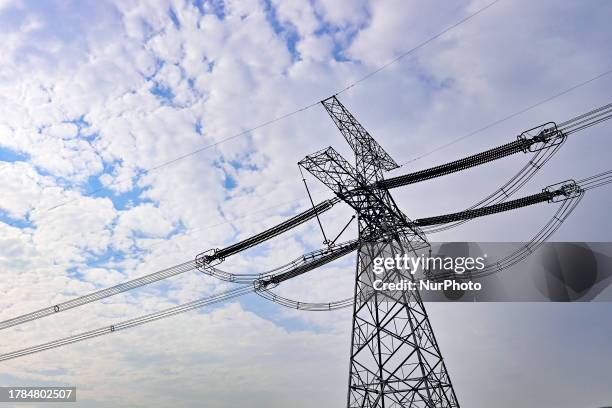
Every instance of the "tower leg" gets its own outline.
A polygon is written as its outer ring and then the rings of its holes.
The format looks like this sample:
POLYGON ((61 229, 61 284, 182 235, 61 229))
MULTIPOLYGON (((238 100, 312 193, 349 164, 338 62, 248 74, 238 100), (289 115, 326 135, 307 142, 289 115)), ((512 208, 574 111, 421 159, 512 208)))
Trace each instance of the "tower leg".
POLYGON ((373 258, 402 256, 405 252, 400 241, 393 241, 363 245, 358 252, 350 361, 348 408, 380 407, 385 408, 444 408, 459 407, 453 388, 421 298, 417 291, 399 291, 393 292, 374 290, 374 280, 381 279, 386 282, 396 282, 413 279, 409 271, 394 268, 379 275, 374 275, 373 258))

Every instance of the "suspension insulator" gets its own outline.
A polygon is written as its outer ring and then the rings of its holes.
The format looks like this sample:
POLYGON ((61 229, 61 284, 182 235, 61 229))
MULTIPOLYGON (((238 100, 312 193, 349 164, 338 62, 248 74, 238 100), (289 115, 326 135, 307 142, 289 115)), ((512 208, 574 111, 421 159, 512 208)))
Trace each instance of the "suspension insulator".
POLYGON ((218 256, 219 248, 213 248, 215 249, 210 249, 201 253, 196 256, 195 261, 195 265, 197 269, 201 271, 209 267, 215 266, 219 264, 224 261, 224 258, 218 256))
POLYGON ((517 138, 518 140, 523 142, 523 153, 531 152, 535 152, 561 144, 565 141, 566 135, 563 131, 559 130, 555 122, 548 122, 523 132, 517 138))
POLYGON ((562 182, 551 185, 543 189, 543 192, 550 193, 551 196, 549 200, 551 203, 564 201, 582 195, 584 191, 575 181, 570 179, 562 182))

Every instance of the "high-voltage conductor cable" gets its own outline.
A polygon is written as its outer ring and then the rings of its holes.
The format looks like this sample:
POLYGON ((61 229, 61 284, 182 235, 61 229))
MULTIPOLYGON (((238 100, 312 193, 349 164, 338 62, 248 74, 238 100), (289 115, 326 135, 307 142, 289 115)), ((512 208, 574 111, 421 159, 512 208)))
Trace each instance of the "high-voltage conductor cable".
POLYGON ((52 349, 57 348, 78 342, 109 334, 144 324, 176 315, 241 296, 254 291, 254 287, 250 286, 239 286, 239 287, 201 299, 135 318, 78 334, 11 352, 0 354, 0 362, 9 360, 52 349))
MULTIPOLYGON (((104 289, 64 302, 0 322, 0 330, 48 316, 112 296, 196 269, 198 260, 192 260, 169 268, 104 289)), ((261 233, 215 252, 214 259, 223 259, 271 238, 299 225, 313 218, 318 214, 328 210, 339 200, 333 199, 323 202, 312 208, 301 213, 261 233)))
MULTIPOLYGON (((454 273, 435 274, 433 278, 440 279, 453 277, 457 279, 471 279, 496 273, 508 268, 523 260, 539 247, 543 243, 556 231, 573 211, 581 200, 584 189, 571 182, 567 182, 555 189, 549 187, 542 192, 500 204, 476 209, 475 211, 466 211, 413 220, 416 225, 428 225, 452 222, 458 220, 470 219, 510 211, 529 206, 547 202, 556 202, 555 199, 562 198, 561 205, 547 223, 524 245, 512 253, 492 264, 487 265, 483 270, 468 275, 458 276, 454 273)), ((299 310, 316 311, 334 310, 351 306, 353 297, 331 302, 304 302, 292 300, 274 293, 270 289, 262 288, 257 294, 282 306, 299 310)), ((606 180, 606 183, 612 183, 612 170, 583 180, 606 180)))
POLYGON ((430 223, 469 217, 479 217, 519 208, 544 202, 560 202, 560 206, 554 214, 534 236, 517 250, 493 263, 486 265, 484 269, 464 275, 458 275, 452 272, 444 273, 436 273, 429 278, 442 279, 451 278, 462 280, 484 277, 511 267, 526 258, 541 246, 563 223, 575 209, 583 197, 585 191, 604 186, 612 183, 612 169, 599 174, 576 181, 569 181, 558 184, 559 188, 553 188, 549 187, 541 193, 515 200, 515 204, 507 201, 508 207, 498 206, 492 206, 472 212, 467 211, 422 219, 415 220, 416 223, 430 223), (548 195, 550 200, 543 200, 548 195))
MULTIPOLYGON (((0 330, 51 315, 96 301, 186 272, 196 269, 198 261, 190 261, 108 288, 74 299, 64 302, 7 320, 0 323, 0 330)), ((515 209, 551 200, 558 193, 550 192, 543 192, 534 195, 499 204, 438 216, 418 219, 413 222, 419 226, 426 226, 442 224, 484 216, 515 209)), ((256 274, 247 274, 243 276, 222 271, 217 268, 211 267, 203 268, 212 276, 232 282, 243 283, 250 283, 257 279, 266 278, 283 274, 297 276, 296 270, 302 267, 304 272, 315 267, 304 267, 305 262, 298 262, 294 261, 283 266, 264 273, 256 274)), ((612 170, 578 181, 582 188, 586 190, 601 186, 612 182, 612 170)), ((329 253, 330 258, 336 259, 344 248, 341 246, 329 253)))
MULTIPOLYGON (((0 355, 0 362, 59 347, 122 330, 199 308, 204 306, 223 301, 255 291, 265 298, 285 306, 306 310, 333 310, 350 306, 350 298, 335 302, 315 303, 302 304, 271 293, 262 293, 268 285, 277 285, 272 281, 268 281, 262 284, 246 285, 215 295, 116 324, 53 341, 0 355)), ((507 268, 522 260, 531 253, 552 234, 573 210, 583 195, 583 189, 576 187, 575 183, 565 183, 562 187, 554 190, 549 188, 540 193, 510 202, 504 207, 499 206, 469 214, 473 216, 482 216, 500 212, 503 207, 506 211, 546 201, 551 201, 560 196, 569 195, 555 215, 536 235, 528 244, 496 263, 488 266, 476 275, 472 273, 471 278, 492 274, 507 268)), ((612 182, 612 170, 581 180, 587 183, 591 183, 589 188, 595 188, 612 182)), ((449 220, 457 218, 459 213, 454 213, 447 216, 431 217, 440 220, 444 217, 449 220)), ((347 243, 346 248, 353 247, 356 243, 347 243)), ((328 262, 339 256, 328 256, 328 262)), ((289 272, 290 277, 294 277, 299 274, 289 272)), ((321 266, 321 262, 315 261, 317 267, 321 266)), ((422 223, 431 222, 414 220, 422 223)), ((457 276, 449 273, 448 277, 457 276)), ((437 280, 442 275, 435 275, 437 280)))
POLYGON ((0 330, 58 313, 93 302, 116 295, 120 293, 146 285, 196 269, 196 262, 193 260, 169 268, 104 289, 42 309, 0 322, 0 330))
MULTIPOLYGON (((532 178, 552 157, 559 150, 563 143, 552 143, 550 142, 542 146, 537 150, 534 157, 515 175, 505 184, 490 195, 469 207, 467 210, 471 210, 478 207, 491 205, 506 201, 532 178)), ((597 124, 609 119, 612 114, 612 104, 608 104, 598 108, 559 124, 558 129, 563 135, 567 135, 597 124)), ((426 226, 421 229, 427 234, 449 230, 471 220, 471 217, 463 220, 451 223, 436 225, 426 226)))
MULTIPOLYGON (((473 205, 470 209, 478 206, 491 204, 508 198, 533 177, 559 149, 562 145, 555 143, 548 146, 545 146, 537 151, 534 157, 515 175, 504 185, 493 193, 473 205)), ((430 233, 437 232, 448 229, 462 223, 459 223, 437 228, 425 228, 423 232, 430 233)), ((277 207, 281 205, 276 205, 236 218, 238 219, 243 218, 251 214, 264 211, 268 209, 277 207)), ((235 220, 233 220, 209 226, 214 227, 220 225, 224 225, 235 220)), ((293 203, 305 200, 300 199, 286 202, 282 204, 293 203)), ((192 230, 195 231, 202 228, 196 228, 192 230)), ((320 211, 327 211, 321 209, 317 207, 320 211)))
MULTIPOLYGON (((504 184, 492 193, 466 209, 469 210, 484 206, 491 205, 507 201, 527 183, 533 178, 536 174, 560 149, 563 144, 557 144, 543 148, 537 151, 534 157, 504 184)), ((430 234, 449 230, 470 221, 470 219, 467 219, 440 225, 434 225, 422 227, 422 231, 427 234, 430 234)))
POLYGON ((608 170, 608 171, 592 176, 577 181, 578 185, 580 185, 582 189, 586 191, 606 185, 612 183, 612 170, 608 170))
POLYGON ((266 289, 256 291, 257 294, 266 299, 282 306, 292 309, 308 311, 331 311, 346 308, 352 306, 354 299, 352 296, 338 301, 324 302, 311 302, 297 301, 284 297, 266 289))
POLYGON ((553 217, 525 244, 515 251, 494 263, 486 265, 484 269, 476 272, 472 277, 476 278, 490 275, 511 267, 528 257, 553 235, 575 209, 583 197, 583 193, 572 197, 567 200, 563 201, 553 217))
POLYGON ((381 187, 390 189, 416 183, 446 175, 490 162, 525 150, 526 143, 521 140, 517 140, 498 147, 448 163, 419 171, 387 179, 378 183, 381 187))
POLYGON ((558 125, 559 129, 563 132, 568 135, 590 127, 612 118, 612 103, 611 103, 595 109, 564 122, 558 125))
POLYGON ((582 193, 573 196, 566 200, 562 201, 558 209, 537 233, 528 241, 518 249, 495 262, 485 265, 484 269, 477 271, 473 271, 468 274, 460 275, 453 272, 447 272, 430 274, 427 278, 438 280, 450 278, 458 280, 468 280, 488 276, 509 268, 525 259, 546 242, 553 233, 557 231, 578 205, 584 195, 582 193))
POLYGON ((358 241, 350 241, 344 243, 318 250, 305 254, 294 260, 286 264, 262 273, 231 273, 220 269, 207 263, 200 253, 196 259, 196 266, 198 270, 208 275, 227 282, 242 284, 253 284, 256 280, 263 284, 277 284, 292 277, 300 275, 311 270, 341 257, 355 250, 358 245, 358 241))
MULTIPOLYGON (((256 294, 268 300, 287 308, 305 311, 328 311, 342 309, 353 305, 354 300, 354 296, 335 301, 327 302, 318 302, 298 301, 284 297, 274 292, 272 287, 262 285, 256 292, 256 294)), ((383 247, 376 251, 375 254, 366 261, 364 261, 364 268, 369 268, 373 263, 375 258, 382 255, 383 247)), ((345 253, 349 253, 353 250, 357 249, 359 244, 364 244, 363 242, 359 243, 355 241, 353 241, 343 244, 345 247, 352 246, 353 243, 358 244, 354 249, 352 248, 345 253)))
POLYGON ((301 213, 296 215, 285 221, 260 233, 222 249, 214 251, 211 255, 202 255, 206 257, 208 262, 212 260, 222 260, 229 256, 245 250, 261 243, 285 232, 309 220, 317 217, 322 213, 332 208, 341 199, 335 198, 324 201, 301 213))
POLYGON ((378 183, 381 187, 390 189, 420 182, 464 170, 490 162, 521 152, 527 152, 541 144, 545 147, 549 143, 561 143, 567 135, 574 133, 612 118, 612 104, 608 104, 564 122, 559 127, 553 124, 547 127, 543 126, 539 134, 531 137, 520 137, 515 141, 466 157, 447 163, 411 173, 387 179, 378 183))
POLYGON ((542 192, 539 193, 498 204, 447 214, 437 216, 418 219, 413 222, 418 226, 424 226, 442 224, 468 219, 471 219, 513 210, 528 206, 550 201, 555 197, 555 193, 551 192, 542 192))
POLYGON ((327 251, 321 257, 312 259, 311 261, 281 274, 278 274, 264 281, 263 284, 278 284, 298 276, 344 256, 354 251, 359 247, 360 242, 356 240, 338 246, 327 251))
POLYGON ((351 241, 331 250, 323 251, 323 255, 313 255, 313 259, 305 264, 285 272, 278 280, 268 278, 254 281, 252 285, 241 285, 227 291, 204 298, 145 315, 112 325, 70 336, 57 340, 0 355, 0 362, 56 348, 119 331, 200 308, 205 306, 224 301, 262 289, 271 287, 335 260, 357 249, 358 241, 351 241))

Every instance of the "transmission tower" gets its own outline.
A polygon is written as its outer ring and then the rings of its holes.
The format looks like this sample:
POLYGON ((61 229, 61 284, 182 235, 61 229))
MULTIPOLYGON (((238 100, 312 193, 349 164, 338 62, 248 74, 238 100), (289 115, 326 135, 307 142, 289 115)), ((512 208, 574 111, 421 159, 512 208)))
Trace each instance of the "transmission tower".
MULTIPOLYGON (((559 124, 549 122, 524 132, 513 141, 476 154, 422 170, 385 179, 382 174, 399 166, 334 96, 321 102, 354 152, 356 165, 351 164, 331 147, 308 156, 298 163, 333 191, 334 197, 315 205, 311 198, 312 207, 259 233, 224 247, 211 249, 197 255, 195 259, 72 299, 0 322, 0 330, 24 324, 195 270, 232 284, 226 291, 106 326, 1 354, 0 363, 105 335, 111 335, 124 330, 253 293, 282 306, 307 311, 329 311, 353 306, 352 334, 347 404, 349 408, 443 408, 460 407, 419 292, 374 290, 374 258, 414 256, 429 246, 424 234, 450 229, 476 218, 545 203, 559 203, 558 208, 547 223, 524 245, 471 275, 474 279, 497 273, 520 262, 532 253, 557 230, 577 206, 586 191, 612 183, 612 170, 578 180, 567 180, 547 187, 537 193, 510 200, 512 196, 543 167, 571 135, 612 118, 612 102, 559 124), (400 211, 388 190, 462 171, 520 153, 532 155, 531 159, 520 171, 493 193, 463 211, 410 220, 400 211), (358 238, 341 243, 335 243, 355 217, 330 241, 324 236, 325 247, 306 254, 284 265, 259 273, 232 273, 217 267, 226 259, 265 242, 316 218, 323 232, 319 216, 342 201, 354 209, 358 220, 358 238), (354 296, 336 301, 313 303, 289 299, 273 292, 278 285, 323 266, 356 250, 357 258, 354 296)), ((376 277, 390 283, 414 279, 468 279, 451 272, 421 277, 401 269, 388 269, 376 277)))
MULTIPOLYGON (((377 257, 393 257, 406 254, 417 256, 416 252, 429 246, 424 234, 400 211, 389 192, 382 184, 383 173, 399 166, 342 104, 335 96, 322 101, 323 105, 354 152, 356 165, 352 165, 331 147, 308 156, 298 164, 311 173, 358 213, 359 241, 364 243, 358 249, 353 310, 348 397, 348 407, 416 407, 459 407, 457 399, 421 297, 417 291, 387 292, 374 289, 373 259, 377 257)), ((412 279, 411 273, 397 269, 387 272, 385 279, 398 281, 412 279)))

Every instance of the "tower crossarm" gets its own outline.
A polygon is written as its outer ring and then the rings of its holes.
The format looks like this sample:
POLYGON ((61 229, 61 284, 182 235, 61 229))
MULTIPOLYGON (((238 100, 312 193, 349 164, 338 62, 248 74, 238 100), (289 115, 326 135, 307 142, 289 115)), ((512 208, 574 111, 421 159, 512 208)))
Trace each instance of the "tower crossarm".
POLYGON ((334 192, 338 198, 344 201, 354 209, 359 216, 359 221, 364 227, 362 231, 362 238, 372 239, 373 236, 379 236, 390 231, 396 231, 399 227, 410 230, 414 234, 425 240, 424 236, 417 227, 399 209, 386 189, 372 185, 368 185, 368 181, 358 173, 352 165, 331 147, 325 149, 307 156, 297 164, 314 176, 334 192))
POLYGON ((368 178, 373 176, 381 170, 389 171, 400 167, 395 161, 342 104, 335 95, 321 102, 324 107, 347 142, 354 152, 357 159, 357 169, 359 174, 363 174, 368 178))
POLYGON ((365 184, 360 181, 354 166, 344 159, 332 146, 322 150, 306 156, 305 158, 298 162, 298 165, 305 169, 330 189, 337 195, 341 195, 351 190, 360 188, 365 184))

